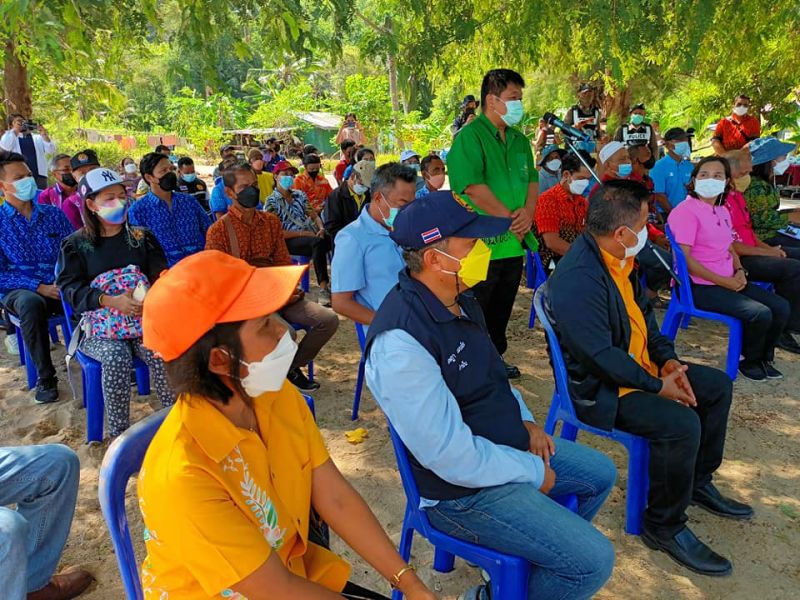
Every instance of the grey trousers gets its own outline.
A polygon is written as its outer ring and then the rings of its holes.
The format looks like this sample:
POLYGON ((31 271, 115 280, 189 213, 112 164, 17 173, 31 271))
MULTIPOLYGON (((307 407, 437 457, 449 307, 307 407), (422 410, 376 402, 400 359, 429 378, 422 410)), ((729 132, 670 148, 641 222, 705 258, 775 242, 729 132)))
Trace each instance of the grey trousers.
POLYGON ((279 310, 279 315, 290 324, 299 325, 306 329, 306 334, 300 342, 297 353, 292 364, 292 368, 304 366, 315 358, 319 352, 335 333, 339 325, 339 319, 334 311, 304 298, 279 310))

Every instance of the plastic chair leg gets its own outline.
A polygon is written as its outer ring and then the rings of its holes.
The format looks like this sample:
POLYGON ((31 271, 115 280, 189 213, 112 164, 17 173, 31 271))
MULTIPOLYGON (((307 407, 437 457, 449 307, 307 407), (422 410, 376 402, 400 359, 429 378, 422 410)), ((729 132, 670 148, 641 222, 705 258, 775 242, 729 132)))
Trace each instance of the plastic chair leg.
POLYGON ((360 403, 364 380, 365 374, 365 365, 363 355, 359 363, 353 404, 351 418, 354 421, 358 419, 359 413, 360 403))
POLYGON ((563 439, 570 441, 575 441, 578 432, 578 428, 571 424, 564 421, 562 425, 562 428, 560 436, 563 439))
POLYGON ((50 337, 53 344, 59 343, 58 324, 52 323, 48 326, 50 337))
POLYGON ((26 362, 24 348, 24 342, 21 331, 20 327, 16 327, 15 333, 19 350, 19 360, 21 366, 25 366, 26 362))
POLYGON ((683 319, 681 323, 681 328, 685 330, 685 329, 689 329, 688 328, 691 323, 691 315, 687 313, 683 317, 683 319))
POLYGON ((85 393, 84 397, 87 413, 87 443, 94 442, 102 442, 103 436, 104 412, 104 402, 102 388, 102 382, 100 369, 92 368, 86 368, 84 371, 85 383, 84 387, 85 393))
POLYGON ((149 369, 145 368, 135 368, 135 376, 137 385, 137 389, 140 396, 148 396, 151 392, 149 372, 149 369))
MULTIPOLYGON (((413 542, 414 530, 412 526, 408 525, 410 521, 409 509, 407 506, 403 526, 403 530, 401 536, 400 544, 398 552, 403 559, 407 562, 410 560, 412 544, 413 542)), ((398 590, 394 590, 392 593, 392 600, 400 600, 403 598, 403 594, 398 590)))
POLYGON ((626 515, 625 532, 631 535, 640 535, 642 526, 643 514, 646 508, 649 488, 649 449, 647 441, 642 439, 636 439, 628 448, 629 455, 628 460, 628 475, 626 495, 626 515))
POLYGON ((731 324, 729 328, 729 340, 726 361, 726 373, 732 381, 736 380, 738 373, 738 368, 742 345, 742 325, 738 323, 736 324, 731 324))
POLYGON ((490 572, 491 584, 491 595, 493 599, 524 599, 529 597, 528 586, 529 572, 529 568, 517 568, 517 565, 502 565, 499 569, 494 569, 490 572))
POLYGON ((310 361, 307 366, 308 376, 309 381, 312 382, 314 381, 314 365, 313 361, 310 361))
POLYGON ((665 314, 661 329, 661 334, 674 341, 677 335, 678 329, 682 320, 683 315, 676 310, 671 310, 671 306, 665 314))
POLYGON ((29 389, 33 389, 36 385, 38 377, 37 369, 27 347, 20 345, 20 355, 24 355, 24 364, 26 372, 27 383, 29 389))
POLYGON ((532 297, 530 309, 528 328, 531 329, 534 327, 535 323, 536 316, 535 312, 534 303, 533 297, 532 297))
POLYGON ((449 552, 436 548, 435 550, 433 568, 436 571, 442 573, 448 573, 454 571, 454 566, 455 556, 449 552))

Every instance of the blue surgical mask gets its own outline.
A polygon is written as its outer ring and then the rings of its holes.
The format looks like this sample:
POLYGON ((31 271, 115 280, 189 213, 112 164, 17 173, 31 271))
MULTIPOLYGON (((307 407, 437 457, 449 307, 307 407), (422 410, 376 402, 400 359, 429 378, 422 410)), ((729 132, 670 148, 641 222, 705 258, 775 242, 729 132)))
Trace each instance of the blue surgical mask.
POLYGON ((36 194, 38 188, 35 179, 31 176, 29 176, 14 182, 14 186, 15 190, 14 195, 17 199, 23 202, 28 202, 32 201, 36 194))
POLYGON ((644 115, 638 114, 633 114, 630 119, 632 124, 636 126, 637 126, 643 123, 644 119, 644 115))
POLYGON ((196 173, 186 173, 188 174, 183 174, 182 177, 183 181, 190 183, 195 181, 197 177, 196 173))
POLYGON ((279 184, 282 188, 287 190, 291 189, 294 182, 294 176, 290 175, 284 175, 279 178, 279 184))
POLYGON ((506 109, 506 114, 501 115, 501 119, 509 126, 515 126, 521 121, 524 115, 524 108, 521 100, 511 100, 509 101, 505 101, 506 109))
POLYGON ((618 177, 623 178, 628 177, 632 172, 632 164, 622 164, 618 166, 617 175, 618 177))
POLYGON ((383 202, 386 204, 389 209, 389 213, 388 218, 384 213, 379 204, 376 205, 382 217, 385 224, 389 229, 393 229, 393 225, 396 217, 400 209, 390 206, 386 200, 382 198, 383 202))
POLYGON ((360 183, 355 183, 353 186, 353 191, 358 195, 362 195, 366 193, 369 188, 366 186, 360 183))
POLYGON ((680 156, 687 158, 691 156, 691 149, 689 143, 685 141, 675 143, 674 152, 680 156))

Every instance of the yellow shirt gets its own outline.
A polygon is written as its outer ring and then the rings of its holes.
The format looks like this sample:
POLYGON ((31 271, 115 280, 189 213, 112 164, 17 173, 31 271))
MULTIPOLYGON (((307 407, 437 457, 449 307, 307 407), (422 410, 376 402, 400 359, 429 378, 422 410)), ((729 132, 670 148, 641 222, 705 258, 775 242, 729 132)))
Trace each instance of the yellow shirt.
POLYGON ((266 200, 272 193, 274 189, 274 176, 269 173, 263 172, 257 175, 257 183, 259 190, 259 200, 261 204, 264 204, 266 200))
POLYGON ((353 191, 352 186, 347 185, 351 196, 355 201, 359 210, 361 210, 361 206, 364 201, 366 194, 360 194, 362 195, 357 194, 353 191))
MULTIPOLYGON (((658 377, 658 367, 650 361, 649 353, 647 348, 648 338, 647 328, 643 313, 636 302, 632 283, 629 278, 633 268, 634 260, 630 259, 625 262, 624 266, 620 264, 620 259, 615 257, 604 250, 600 249, 604 261, 622 297, 630 321, 631 337, 628 351, 630 356, 645 370, 653 376, 658 377)), ((630 388, 620 387, 619 396, 621 397, 636 390, 630 388)))
POLYGON ((342 590, 349 577, 350 566, 332 552, 308 542, 312 471, 330 458, 304 399, 287 381, 279 392, 266 393, 254 400, 261 435, 235 426, 204 398, 182 395, 166 418, 147 451, 138 480, 139 505, 144 519, 147 555, 141 568, 145 599, 187 599, 244 598, 229 589, 258 569, 274 551, 291 572, 337 592, 342 590))

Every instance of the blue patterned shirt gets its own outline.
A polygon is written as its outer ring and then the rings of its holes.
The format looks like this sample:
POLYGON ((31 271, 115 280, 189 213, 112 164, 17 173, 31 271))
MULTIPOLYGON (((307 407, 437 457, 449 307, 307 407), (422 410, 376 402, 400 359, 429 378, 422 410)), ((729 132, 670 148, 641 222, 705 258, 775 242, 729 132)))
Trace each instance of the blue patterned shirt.
POLYGON ((55 207, 32 202, 33 210, 29 221, 7 202, 0 207, 0 294, 4 295, 12 290, 19 289, 36 290, 40 284, 52 284, 55 278, 54 269, 60 250, 61 240, 72 233, 73 228, 62 211, 55 207))
POLYGON ((276 214, 281 221, 282 227, 285 231, 308 231, 312 229, 311 220, 307 213, 308 201, 306 194, 298 190, 291 190, 293 201, 289 204, 277 189, 267 198, 265 210, 276 214), (300 224, 306 224, 302 227, 300 224))
POLYGON ((205 246, 206 232, 210 225, 210 219, 196 199, 190 195, 172 192, 172 209, 150 190, 146 195, 132 204, 128 216, 129 222, 133 225, 145 227, 151 230, 162 247, 170 267, 185 257, 203 250, 205 246))

